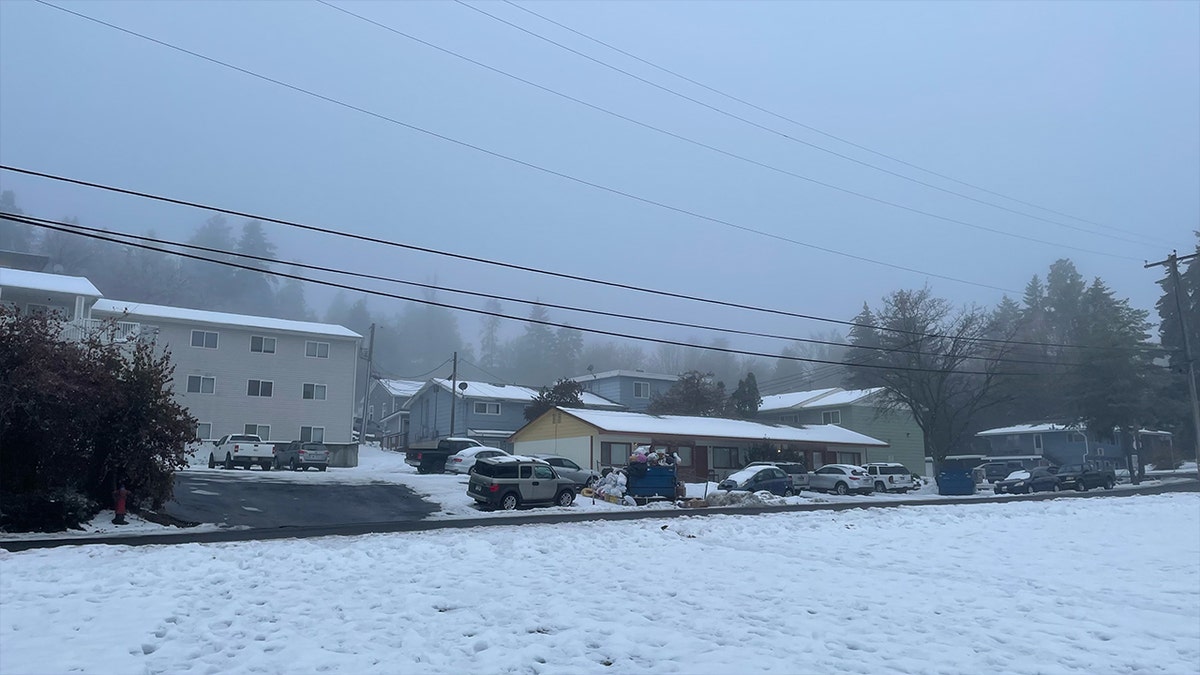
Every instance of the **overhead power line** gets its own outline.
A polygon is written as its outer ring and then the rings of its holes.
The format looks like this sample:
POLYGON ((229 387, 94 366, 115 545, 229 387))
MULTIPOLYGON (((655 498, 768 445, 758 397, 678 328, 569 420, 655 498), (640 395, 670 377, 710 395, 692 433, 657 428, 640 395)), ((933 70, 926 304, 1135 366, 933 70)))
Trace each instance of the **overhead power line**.
MULTIPOLYGON (((228 260, 207 257, 120 238, 123 235, 109 236, 78 232, 71 223, 51 224, 40 219, 16 215, 5 215, 11 221, 85 237, 225 266, 339 289, 470 313, 624 339, 739 355, 790 360, 811 363, 844 365, 849 368, 863 368, 896 371, 949 373, 976 375, 989 375, 984 371, 927 368, 871 364, 843 363, 834 361, 714 346, 696 345, 680 341, 572 325, 527 317, 519 317, 493 311, 455 305, 429 299, 412 297, 320 279, 314 279, 284 272, 261 268, 228 260)), ((1036 373, 1011 372, 1007 375, 1040 376, 1036 373)))
POLYGON ((386 115, 255 72, 87 15, 40 0, 35 0, 40 4, 208 62, 302 94, 466 148, 571 182, 658 208, 740 231, 849 259, 920 275, 987 289, 1016 294, 1017 290, 926 271, 838 250, 783 236, 638 195, 552 169, 420 127, 386 115))
POLYGON ((503 0, 513 7, 618 53, 713 93, 822 136, 933 176, 988 194, 1043 211, 1108 230, 1141 237, 1136 241, 1073 226, 1012 209, 920 181, 844 155, 773 129, 767 128, 728 112, 691 98, 558 43, 458 0, 462 4, 499 21, 614 70, 713 110, 807 146, 904 179, 986 205, 1071 229, 1139 244, 1156 239, 1147 237, 1142 233, 1108 225, 1076 216, 988 189, 918 165, 849 140, 804 123, 703 83, 629 52, 564 24, 510 0, 503 0))
MULTIPOLYGON (((97 183, 8 165, 0 164, 0 169, 75 185, 238 217, 375 244, 436 255, 448 258, 618 289, 730 308, 847 326, 865 328, 921 338, 935 338, 952 339, 954 336, 878 326, 802 313, 718 300, 560 272, 451 252, 323 227, 262 215, 97 183)), ((981 338, 980 342, 997 344, 1113 351, 1150 351, 1165 353, 1165 348, 1148 347, 1131 349, 1114 347, 981 338)))
MULTIPOLYGON (((848 195, 938 220, 1020 240, 1102 256, 1137 261, 1135 257, 1053 242, 938 214, 877 197, 830 183, 723 149, 636 119, 540 84, 432 43, 358 13, 349 10, 325 0, 315 0, 327 7, 453 57, 580 105, 641 127, 740 161, 848 195)), ((1124 242, 1142 244, 1143 242, 1114 237, 1124 242)), ((1022 215, 1026 214, 1002 207, 997 207, 1022 215)), ((1035 216, 1029 216, 1039 220, 1054 223, 1035 216)))
MULTIPOLYGON (((652 324, 701 330, 751 337, 851 348, 856 347, 847 343, 811 338, 806 338, 722 327, 634 315, 627 312, 613 312, 502 295, 454 288, 337 268, 294 261, 286 261, 273 258, 145 235, 139 235, 26 215, 21 215, 22 219, 52 226, 75 228, 78 234, 89 233, 122 237, 133 240, 189 249, 219 256, 232 256, 267 264, 273 264, 357 278, 405 285, 430 290, 527 305, 539 305, 547 308, 652 324)), ((1002 357, 970 356, 964 359, 1007 363, 1062 367, 1079 366, 1083 364, 1002 357)), ((932 352, 888 347, 858 347, 866 350, 889 353, 928 355, 932 352)))

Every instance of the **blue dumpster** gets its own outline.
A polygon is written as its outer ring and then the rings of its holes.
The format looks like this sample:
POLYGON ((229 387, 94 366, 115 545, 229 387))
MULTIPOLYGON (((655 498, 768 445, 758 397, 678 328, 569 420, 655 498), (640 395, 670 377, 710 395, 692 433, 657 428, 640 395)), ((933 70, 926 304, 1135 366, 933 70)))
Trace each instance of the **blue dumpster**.
POLYGON ((650 466, 634 463, 627 468, 627 489, 626 494, 642 505, 652 499, 674 500, 676 495, 676 467, 672 465, 662 466, 650 466))
POLYGON ((936 480, 939 495, 975 495, 976 487, 973 472, 969 469, 944 469, 937 474, 936 480))

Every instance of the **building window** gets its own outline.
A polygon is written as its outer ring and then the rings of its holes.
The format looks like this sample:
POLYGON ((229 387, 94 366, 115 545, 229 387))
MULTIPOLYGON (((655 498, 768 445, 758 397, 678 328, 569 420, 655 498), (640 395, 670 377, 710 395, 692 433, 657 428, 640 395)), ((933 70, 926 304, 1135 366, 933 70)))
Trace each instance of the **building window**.
POLYGON ((270 438, 270 425, 254 424, 246 424, 244 427, 244 434, 256 435, 263 441, 268 441, 270 438))
POLYGON ((674 452, 679 458, 678 466, 689 467, 693 465, 693 447, 677 447, 674 452))
POLYGON ((855 452, 837 452, 837 463, 843 464, 858 465, 860 462, 860 454, 855 452))
POLYGON ((737 461, 739 452, 737 448, 723 447, 712 447, 712 468, 717 469, 723 469, 738 468, 738 463, 737 461))
POLYGON ((218 345, 218 333, 216 332, 197 330, 191 330, 191 346, 200 348, 217 349, 218 345))
POLYGON ((215 394, 215 378, 195 375, 189 375, 187 382, 187 393, 215 394))
POLYGON ((212 438, 211 429, 211 423, 198 423, 196 430, 196 440, 208 440, 212 438))
POLYGON ((250 351, 256 353, 267 353, 274 354, 276 350, 276 338, 257 336, 251 336, 250 351))
POLYGON ((248 380, 247 396, 271 397, 273 390, 273 381, 252 380, 248 380))
POLYGON ((1103 447, 1098 447, 1095 454, 1098 456, 1103 456, 1105 455, 1105 451, 1103 447))
POLYGON ((300 442, 309 442, 320 443, 324 442, 324 427, 301 426, 300 431, 300 442))
POLYGON ((501 415, 501 405, 497 402, 474 402, 474 413, 484 415, 501 415))
POLYGON ((785 424, 795 424, 797 421, 797 417, 794 413, 789 415, 784 415, 780 417, 780 423, 785 424))
POLYGON ((1043 447, 1043 440, 1041 434, 1035 434, 1034 439, 1034 447, 1038 454, 1042 453, 1043 447))
POLYGON ((1072 432, 1068 437, 1068 442, 1073 443, 1086 443, 1086 440, 1083 434, 1072 432))
POLYGON ((623 443, 601 442, 601 455, 600 460, 602 465, 609 466, 624 466, 632 453, 632 444, 628 443, 623 443))
POLYGON ((650 396, 650 383, 643 381, 636 381, 633 383, 634 389, 634 398, 641 399, 648 399, 650 396))
POLYGON ((313 358, 328 358, 330 345, 326 342, 306 341, 305 346, 305 356, 313 358))
POLYGON ((840 410, 822 411, 822 424, 829 425, 840 425, 841 421, 840 410))
MULTIPOLYGON (((303 399, 310 400, 326 400, 327 392, 327 386, 321 384, 305 383, 303 386, 303 399)), ((373 415, 373 405, 372 407, 372 417, 373 415)))

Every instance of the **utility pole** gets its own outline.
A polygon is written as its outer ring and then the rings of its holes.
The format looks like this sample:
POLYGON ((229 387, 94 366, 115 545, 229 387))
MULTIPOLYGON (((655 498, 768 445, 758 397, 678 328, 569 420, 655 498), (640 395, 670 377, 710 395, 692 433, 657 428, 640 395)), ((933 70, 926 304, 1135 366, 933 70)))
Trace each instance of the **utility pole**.
POLYGON ((457 352, 453 353, 452 379, 451 396, 450 427, 450 431, 449 435, 453 438, 455 429, 455 421, 457 381, 457 352))
MULTIPOLYGON (((368 405, 373 359, 373 348, 375 329, 375 324, 371 323, 369 331, 369 341, 366 350, 365 348, 367 364, 366 374, 363 391, 359 435, 359 442, 364 444, 366 440, 369 405, 368 405)), ((363 358, 361 353, 359 358, 363 358)))
POLYGON ((1187 369, 1187 376, 1191 407, 1195 447, 1193 448, 1198 467, 1198 477, 1200 477, 1200 405, 1197 394, 1195 364, 1192 354, 1182 297, 1183 293, 1178 268, 1178 262, 1190 260, 1200 257, 1200 254, 1192 254, 1180 258, 1173 251, 1165 260, 1154 263, 1148 263, 1143 267, 1168 266, 1173 285, 1177 311, 1182 338, 1183 351, 1187 369))

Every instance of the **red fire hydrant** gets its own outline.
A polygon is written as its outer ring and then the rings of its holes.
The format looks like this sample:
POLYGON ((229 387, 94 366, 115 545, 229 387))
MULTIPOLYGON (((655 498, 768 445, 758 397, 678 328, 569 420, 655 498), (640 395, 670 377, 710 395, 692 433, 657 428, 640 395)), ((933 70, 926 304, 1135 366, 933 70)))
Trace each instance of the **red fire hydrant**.
POLYGON ((115 516, 112 522, 117 525, 128 524, 125 518, 127 510, 127 499, 130 493, 122 482, 119 487, 113 494, 115 506, 115 516))

